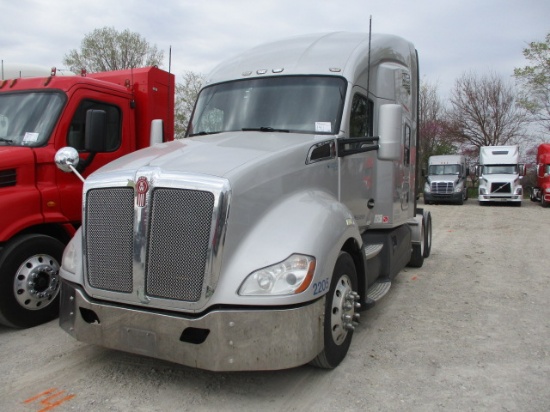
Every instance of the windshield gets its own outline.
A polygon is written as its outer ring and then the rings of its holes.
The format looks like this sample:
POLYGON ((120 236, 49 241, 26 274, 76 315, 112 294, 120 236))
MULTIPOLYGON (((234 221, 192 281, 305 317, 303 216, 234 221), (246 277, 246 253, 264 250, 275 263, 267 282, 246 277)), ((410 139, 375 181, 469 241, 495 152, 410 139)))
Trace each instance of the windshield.
POLYGON ((323 134, 336 134, 339 128, 346 88, 345 80, 339 77, 317 76, 285 76, 234 81, 215 85, 205 88, 200 94, 188 130, 188 135, 194 135, 245 130, 278 131, 323 134))
POLYGON ((458 175, 460 174, 461 166, 459 165, 453 164, 449 164, 447 165, 430 165, 429 168, 429 175, 458 175))
POLYGON ((33 147, 40 146, 46 143, 63 106, 65 98, 62 93, 27 92, 23 93, 0 93, 0 145, 27 146, 33 147))
POLYGON ((517 165, 484 165, 483 168, 483 173, 486 174, 516 174, 518 173, 518 169, 517 165))

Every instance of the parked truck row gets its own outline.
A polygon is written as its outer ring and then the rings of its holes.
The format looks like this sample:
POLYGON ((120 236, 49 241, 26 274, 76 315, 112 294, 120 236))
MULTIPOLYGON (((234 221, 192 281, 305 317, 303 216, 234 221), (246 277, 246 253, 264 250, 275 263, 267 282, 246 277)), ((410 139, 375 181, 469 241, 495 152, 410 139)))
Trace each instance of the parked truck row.
MULTIPOLYGON (((526 165, 519 163, 519 145, 509 146, 486 146, 480 147, 479 160, 475 169, 475 174, 478 179, 478 201, 480 205, 486 205, 492 203, 509 203, 520 207, 523 196, 523 187, 520 180, 526 174, 526 165)), ((425 204, 440 203, 455 203, 461 205, 468 199, 468 192, 467 181, 470 171, 466 164, 465 156, 460 155, 438 155, 429 157, 427 170, 422 171, 425 178, 423 195, 425 204)), ((531 193, 531 200, 539 200, 542 192, 539 187, 534 187, 531 193)), ((537 175, 541 169, 540 175, 543 180, 544 166, 537 166, 537 175)), ((539 152, 545 150, 539 148, 539 152)))
POLYGON ((12 327, 29 327, 55 318, 58 314, 60 285, 59 268, 64 247, 80 226, 82 211, 82 183, 76 176, 60 172, 53 161, 56 151, 65 146, 70 146, 76 150, 80 159, 78 169, 86 177, 102 166, 121 156, 150 145, 150 136, 155 141, 172 140, 174 127, 174 75, 154 67, 91 74, 80 76, 60 76, 55 68, 45 75, 37 68, 9 69, 3 66, 3 75, 13 74, 17 77, 0 81, 0 323, 12 327), (153 119, 162 120, 164 124, 154 123, 153 119), (155 125, 151 135, 151 124, 155 125))

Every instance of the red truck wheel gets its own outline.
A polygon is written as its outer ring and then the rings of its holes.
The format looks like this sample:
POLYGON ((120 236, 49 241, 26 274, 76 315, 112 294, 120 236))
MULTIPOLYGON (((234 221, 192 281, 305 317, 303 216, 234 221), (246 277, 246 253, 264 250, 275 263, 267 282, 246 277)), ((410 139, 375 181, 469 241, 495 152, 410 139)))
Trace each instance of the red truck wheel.
POLYGON ((65 246, 58 240, 49 236, 33 234, 19 237, 8 243, 2 251, 0 259, 0 323, 10 327, 23 328, 35 326, 51 320, 58 316, 59 306, 59 269, 63 251, 65 246))

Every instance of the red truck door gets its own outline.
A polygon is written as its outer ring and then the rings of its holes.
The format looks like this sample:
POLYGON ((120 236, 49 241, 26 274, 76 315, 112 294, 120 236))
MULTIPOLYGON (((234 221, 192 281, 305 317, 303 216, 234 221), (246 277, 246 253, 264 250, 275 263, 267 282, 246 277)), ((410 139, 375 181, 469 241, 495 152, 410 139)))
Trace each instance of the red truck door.
MULTIPOLYGON (((129 99, 125 96, 110 95, 106 97, 105 93, 99 93, 88 90, 80 90, 74 96, 64 115, 67 121, 59 130, 59 136, 56 136, 56 150, 67 145, 76 148, 80 154, 81 161, 90 161, 91 154, 84 149, 84 136, 86 112, 91 109, 105 110, 108 124, 107 131, 107 151, 94 154, 91 161, 82 172, 83 176, 87 176, 102 166, 134 150, 135 146, 135 133, 133 125, 133 112, 131 112, 129 99), (67 112, 71 116, 66 116, 67 112)), ((71 221, 80 221, 82 206, 82 184, 78 177, 71 173, 64 173, 56 168, 56 179, 58 183, 60 205, 62 213, 71 221)))

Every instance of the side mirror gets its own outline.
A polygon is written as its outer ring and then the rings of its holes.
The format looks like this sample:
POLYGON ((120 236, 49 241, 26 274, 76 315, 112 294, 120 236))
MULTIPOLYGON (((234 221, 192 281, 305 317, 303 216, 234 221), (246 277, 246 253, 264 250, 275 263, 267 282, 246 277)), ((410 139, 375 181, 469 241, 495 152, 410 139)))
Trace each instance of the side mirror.
POLYGON ((521 176, 525 176, 526 174, 526 164, 519 164, 519 175, 521 176))
POLYGON ((80 159, 78 152, 75 148, 71 147, 64 147, 57 151, 54 159, 56 164, 59 169, 63 171, 68 173, 72 172, 76 174, 79 179, 84 182, 84 179, 76 169, 80 159))
POLYGON ((379 120, 379 143, 378 158, 382 160, 399 160, 401 156, 401 143, 403 130, 402 125, 402 109, 401 105, 395 104, 387 104, 380 107, 379 120))

